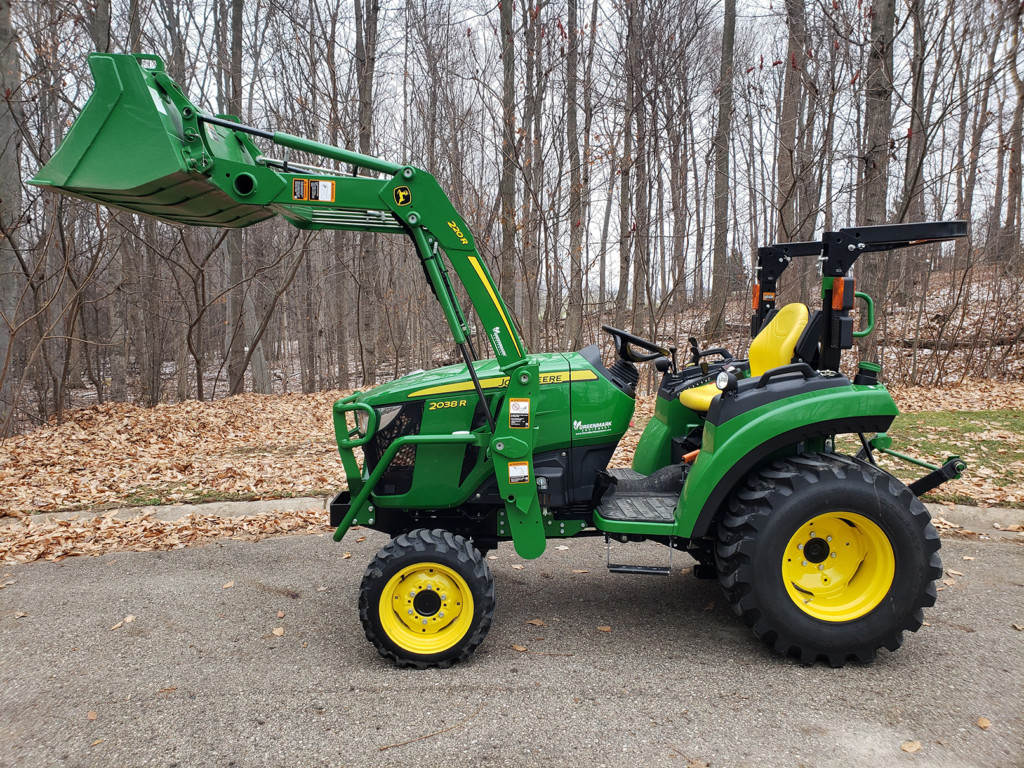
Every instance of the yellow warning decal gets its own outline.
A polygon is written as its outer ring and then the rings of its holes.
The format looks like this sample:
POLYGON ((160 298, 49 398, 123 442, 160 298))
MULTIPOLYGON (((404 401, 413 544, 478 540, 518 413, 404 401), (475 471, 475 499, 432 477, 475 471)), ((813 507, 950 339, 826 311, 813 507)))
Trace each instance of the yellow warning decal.
POLYGON ((525 483, 529 482, 530 478, 529 461, 508 462, 509 484, 525 483))
MULTIPOLYGON (((545 373, 541 373, 539 377, 541 385, 565 383, 571 381, 590 381, 598 379, 598 375, 593 370, 582 370, 578 371, 565 371, 545 373)), ((472 380, 437 386, 411 392, 407 398, 440 395, 474 391, 474 387, 472 380)), ((508 387, 509 377, 491 377, 480 379, 481 388, 486 390, 504 388, 508 387)))

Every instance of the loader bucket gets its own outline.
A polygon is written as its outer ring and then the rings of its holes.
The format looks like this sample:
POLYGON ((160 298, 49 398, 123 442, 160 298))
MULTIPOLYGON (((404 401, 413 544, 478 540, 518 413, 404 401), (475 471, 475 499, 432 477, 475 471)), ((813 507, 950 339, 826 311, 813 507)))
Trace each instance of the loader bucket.
POLYGON ((264 205, 275 190, 254 188, 253 175, 244 172, 245 167, 256 167, 257 148, 243 135, 227 128, 197 121, 198 111, 166 74, 160 57, 145 54, 129 55, 93 53, 88 59, 96 88, 55 153, 29 183, 75 197, 177 223, 223 227, 245 227, 276 215, 264 205), (250 194, 253 199, 240 202, 224 190, 232 189, 236 197, 250 194))

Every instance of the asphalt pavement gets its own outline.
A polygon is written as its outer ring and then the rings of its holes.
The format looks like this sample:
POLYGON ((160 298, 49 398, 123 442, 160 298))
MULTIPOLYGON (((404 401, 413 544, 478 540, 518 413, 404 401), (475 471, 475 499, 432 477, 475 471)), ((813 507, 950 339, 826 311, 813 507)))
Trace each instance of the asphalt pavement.
MULTIPOLYGON (((895 653, 884 651, 869 665, 803 667, 763 646, 728 608, 719 587, 682 571, 693 562, 678 553, 670 577, 608 574, 602 541, 588 538, 554 542, 539 560, 523 561, 506 545, 492 556, 498 605, 490 635, 470 660, 449 670, 399 671, 379 657, 361 633, 356 602, 359 579, 385 536, 365 530, 337 545, 326 535, 284 536, 257 542, 226 541, 169 552, 125 552, 0 567, 0 694, 0 766, 588 766, 920 766, 1010 768, 1024 765, 1024 633, 1013 626, 1024 626, 1024 547, 1017 536, 943 540, 946 578, 936 606, 926 611, 927 624, 895 653)), ((618 561, 663 563, 667 549, 646 545, 621 545, 612 555, 618 561)))

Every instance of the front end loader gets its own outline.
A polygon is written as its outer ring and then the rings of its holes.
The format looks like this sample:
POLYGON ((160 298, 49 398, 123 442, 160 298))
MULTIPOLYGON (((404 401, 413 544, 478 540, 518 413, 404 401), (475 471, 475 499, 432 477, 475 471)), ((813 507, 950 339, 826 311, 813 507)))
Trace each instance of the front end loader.
MULTIPOLYGON (((881 646, 895 651, 937 598, 933 583, 941 574, 938 537, 918 496, 965 469, 956 456, 909 487, 876 465, 876 452, 892 453, 886 431, 899 412, 875 365, 863 361, 852 380, 840 372, 840 359, 858 334, 850 313, 859 297, 850 270, 861 255, 965 236, 965 222, 937 222, 840 229, 812 242, 773 245, 759 249, 749 355, 741 361, 723 348, 701 350, 692 337, 682 366, 675 349, 608 326, 617 355, 607 364, 596 345, 566 353, 529 353, 465 222, 430 173, 290 135, 241 125, 234 117, 206 114, 186 98, 155 55, 94 54, 89 58, 97 88, 58 150, 31 182, 51 190, 187 226, 246 227, 279 214, 298 228, 390 233, 410 239, 464 362, 407 376, 338 401, 333 408, 335 434, 348 485, 329 505, 335 541, 359 524, 392 537, 366 569, 360 588, 359 613, 367 637, 383 656, 404 667, 445 667, 470 656, 486 635, 495 609, 494 583, 484 553, 509 542, 524 559, 540 557, 552 537, 599 536, 608 541, 655 541, 694 557, 698 576, 718 578, 733 608, 765 642, 805 663, 869 661, 881 646), (653 417, 646 426, 629 470, 607 467, 634 414, 638 368, 652 363, 662 375, 653 417), (822 268, 821 307, 776 306, 776 282, 793 258, 816 257, 822 268), (255 141, 381 175, 361 176, 263 154, 255 141), (453 285, 453 272, 478 318, 476 340, 453 285), (854 434, 862 447, 856 456, 838 453, 836 437, 854 434)), ((667 573, 669 568, 608 563, 616 573, 667 573)))

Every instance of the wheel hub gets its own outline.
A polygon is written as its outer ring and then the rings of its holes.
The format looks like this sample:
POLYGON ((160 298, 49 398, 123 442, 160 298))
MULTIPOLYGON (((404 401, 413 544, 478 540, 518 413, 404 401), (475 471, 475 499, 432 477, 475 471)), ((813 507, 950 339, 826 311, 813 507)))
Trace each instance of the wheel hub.
POLYGON ((390 638, 405 650, 425 654, 442 652, 459 642, 471 625, 473 614, 473 599, 468 584, 458 572, 444 564, 436 562, 420 562, 407 566, 391 578, 381 594, 380 611, 382 626, 390 638))
POLYGON ((414 611, 422 616, 429 617, 433 616, 438 613, 442 605, 441 597, 435 591, 428 589, 429 590, 419 592, 413 600, 413 607, 414 611))
POLYGON ((863 515, 837 511, 816 516, 794 532, 783 554, 781 571, 787 592, 796 605, 807 614, 825 621, 836 622, 853 620, 871 611, 884 599, 892 584, 895 572, 895 558, 888 538, 878 525, 863 515))
POLYGON ((809 562, 817 564, 822 562, 829 556, 830 548, 826 540, 819 538, 811 538, 804 546, 803 552, 805 557, 809 562))

